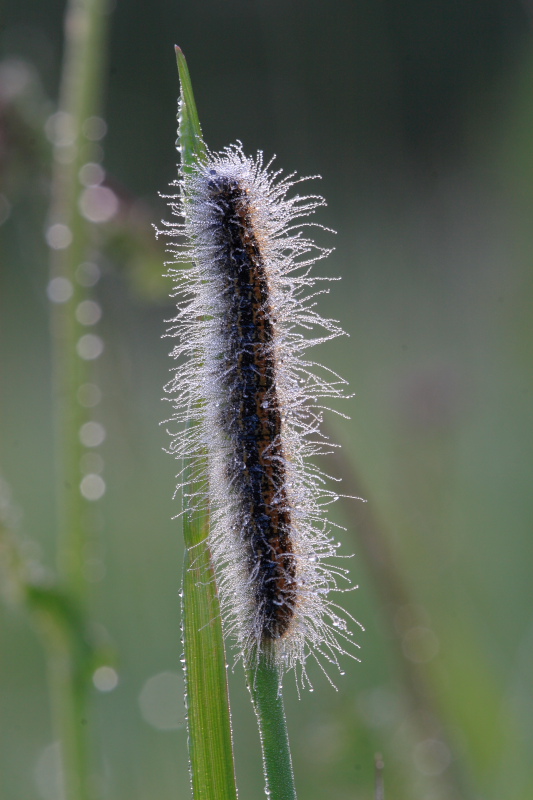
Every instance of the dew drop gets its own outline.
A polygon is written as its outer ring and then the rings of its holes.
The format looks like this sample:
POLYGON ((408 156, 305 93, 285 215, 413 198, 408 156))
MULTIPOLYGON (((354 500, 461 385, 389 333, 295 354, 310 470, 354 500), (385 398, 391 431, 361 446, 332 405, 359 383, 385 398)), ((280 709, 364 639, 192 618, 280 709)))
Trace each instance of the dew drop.
POLYGON ((84 360, 95 360, 101 355, 104 349, 104 343, 101 337, 94 334, 86 334, 78 340, 76 347, 78 355, 84 360))
POLYGON ((89 421, 81 426, 79 433, 80 442, 87 447, 97 447, 102 444, 106 436, 106 431, 103 425, 97 422, 89 421))
POLYGON ((50 248, 56 250, 66 249, 71 244, 73 236, 70 228, 64 224, 56 223, 47 228, 45 235, 46 240, 50 248))
POLYGON ((72 297, 73 291, 73 286, 70 280, 64 277, 59 277, 59 276, 50 280, 50 281, 47 287, 47 294, 50 301, 54 303, 63 303, 68 301, 72 297))
POLYGON ((79 171, 79 179, 81 184, 86 187, 100 185, 103 181, 105 177, 105 173, 101 165, 93 162, 88 162, 81 167, 79 171))
POLYGON ((93 185, 87 187, 82 193, 79 200, 79 208, 81 213, 89 222, 100 223, 106 222, 112 219, 118 211, 119 207, 118 198, 112 190, 106 187, 93 185))
POLYGON ((76 271, 76 279, 80 285, 88 288, 94 286, 100 278, 101 273, 99 267, 95 264, 91 262, 84 262, 79 265, 76 271))
POLYGON ((93 300, 84 300, 77 306, 75 314, 77 319, 82 325, 91 326, 95 324, 100 320, 102 313, 101 306, 93 300))
POLYGON ((118 675, 115 669, 109 666, 102 666, 94 671, 92 678, 95 688, 102 692, 109 692, 114 690, 118 684, 118 675))
POLYGON ((99 141, 104 138, 107 132, 107 125, 104 119, 97 116, 91 116, 85 120, 82 126, 82 131, 86 138, 92 141, 99 141))
POLYGON ((106 485, 105 482, 101 476, 96 474, 89 474, 84 476, 80 484, 80 492, 86 500, 95 501, 101 499, 105 493, 106 489, 106 485))
POLYGON ((81 406, 88 408, 94 407, 100 403, 102 395, 101 391, 98 386, 94 384, 87 383, 81 385, 78 390, 77 395, 78 401, 81 406))

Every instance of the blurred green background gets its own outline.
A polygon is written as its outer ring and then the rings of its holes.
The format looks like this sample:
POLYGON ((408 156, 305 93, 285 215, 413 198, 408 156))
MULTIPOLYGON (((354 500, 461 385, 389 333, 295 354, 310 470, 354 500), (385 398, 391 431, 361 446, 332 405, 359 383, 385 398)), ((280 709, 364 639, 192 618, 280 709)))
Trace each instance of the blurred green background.
MULTIPOLYGON (((361 664, 348 662, 335 692, 318 671, 310 670, 315 689, 298 700, 292 679, 286 680, 286 704, 299 797, 368 800, 373 797, 374 753, 384 754, 386 796, 392 800, 527 800, 533 796, 532 442, 533 74, 532 7, 528 0, 402 1, 199 0, 195 3, 133 0, 111 4, 105 92, 106 135, 100 142, 108 183, 121 203, 118 218, 102 224, 101 277, 91 291, 104 313, 94 330, 106 346, 93 371, 103 397, 93 416, 108 432, 101 448, 106 494, 96 502, 97 534, 86 555, 93 617, 114 653, 113 671, 97 675, 90 718, 95 786, 102 800, 163 800, 189 797, 185 731, 179 697, 181 533, 172 496, 178 465, 164 455, 162 385, 168 380, 170 342, 161 338, 172 311, 159 248, 149 225, 170 215, 159 195, 176 176, 176 99, 179 91, 173 44, 179 44, 187 56, 206 140, 214 150, 240 138, 249 154, 261 149, 287 171, 324 176, 311 187, 329 200, 319 221, 336 229, 335 252, 317 271, 343 278, 319 304, 323 312, 340 319, 349 336, 321 348, 316 357, 347 378, 356 396, 344 405, 352 420, 327 419, 333 438, 343 444, 342 454, 323 467, 345 477, 344 492, 367 497, 366 505, 347 500, 333 509, 333 519, 347 528, 340 536, 358 591, 344 597, 349 610, 363 623, 361 664)), ((54 510, 52 400, 46 232, 51 153, 44 126, 56 107, 61 62, 63 1, 8 0, 0 16, 0 253, 0 469, 12 495, 12 511, 28 556, 54 567, 54 510)), ((0 797, 4 800, 59 800, 44 658, 39 638, 22 609, 0 606, 0 797)), ((262 796, 263 784, 256 727, 239 665, 230 677, 238 782, 242 798, 262 796)), ((332 235, 319 232, 320 243, 331 246, 332 235)))

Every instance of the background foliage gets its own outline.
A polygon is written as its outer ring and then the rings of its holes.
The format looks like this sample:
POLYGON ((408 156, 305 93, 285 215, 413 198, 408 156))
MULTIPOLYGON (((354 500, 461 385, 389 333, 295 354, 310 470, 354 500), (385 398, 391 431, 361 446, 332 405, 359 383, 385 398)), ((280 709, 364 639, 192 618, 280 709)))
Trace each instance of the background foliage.
MULTIPOLYGON (((114 691, 97 692, 88 723, 94 743, 94 785, 105 800, 188 797, 186 738, 182 712, 171 710, 179 680, 179 586, 183 551, 179 523, 172 520, 173 464, 160 451, 168 439, 157 423, 165 415, 159 400, 167 378, 169 342, 160 338, 173 309, 149 223, 169 215, 158 195, 175 176, 175 114, 178 84, 173 47, 178 42, 188 57, 205 136, 214 150, 239 138, 249 153, 261 148, 285 169, 324 176, 316 187, 330 202, 320 221, 337 229, 336 252, 321 269, 344 278, 320 304, 324 312, 339 318, 351 336, 322 349, 319 358, 348 378, 356 394, 347 409, 352 421, 328 420, 334 440, 343 442, 342 456, 326 467, 345 476, 345 492, 367 497, 366 507, 348 501, 335 510, 359 592, 346 596, 352 612, 364 625, 361 665, 348 663, 337 693, 317 673, 314 692, 298 700, 290 680, 285 694, 297 785, 301 798, 372 798, 374 752, 384 753, 387 794, 396 800, 442 800, 453 797, 445 775, 458 772, 467 798, 525 800, 533 794, 531 551, 532 383, 531 263, 533 46, 529 3, 506 0, 367 2, 208 0, 190 4, 157 0, 151 3, 119 2, 112 9, 106 92, 104 160, 108 183, 121 202, 118 216, 101 226, 101 280, 93 291, 104 312, 97 329, 106 347, 95 368, 104 397, 95 414, 108 432, 102 451, 107 492, 96 505, 99 531, 86 556, 98 636, 108 642, 119 681, 114 691), (374 570, 385 549, 390 581, 374 570), (429 687, 417 707, 416 690, 429 687)), ((54 507, 46 230, 51 155, 43 124, 55 109, 62 45, 62 1, 10 0, 1 19, 0 126, 1 312, 0 467, 10 490, 26 552, 54 565, 54 507)), ((59 800, 54 784, 54 763, 43 653, 26 616, 15 608, 0 608, 0 795, 7 800, 59 800)), ((240 668, 230 678, 239 789, 242 797, 261 796, 262 780, 256 728, 240 668)))

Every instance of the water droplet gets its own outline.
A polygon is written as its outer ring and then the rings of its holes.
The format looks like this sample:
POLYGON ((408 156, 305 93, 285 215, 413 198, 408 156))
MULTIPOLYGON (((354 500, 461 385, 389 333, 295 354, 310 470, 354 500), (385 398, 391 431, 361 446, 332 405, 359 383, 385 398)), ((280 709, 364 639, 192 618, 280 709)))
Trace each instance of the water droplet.
POLYGON ((118 675, 115 669, 109 666, 100 666, 94 673, 92 678, 94 686, 101 692, 109 692, 114 690, 118 684, 118 675))
POLYGON ((92 141, 99 141, 104 138, 107 132, 107 125, 104 119, 97 116, 91 116, 85 120, 82 126, 82 131, 86 138, 92 141))
POLYGON ((78 355, 84 360, 95 360, 101 355, 104 349, 104 343, 101 337, 94 334, 86 334, 78 340, 76 347, 78 355))
POLYGON ((76 138, 76 128, 74 118, 68 112, 60 111, 49 116, 45 124, 44 128, 46 136, 51 143, 59 147, 65 147, 73 144, 76 138))
POLYGON ((75 314, 78 321, 82 324, 88 326, 94 325, 100 320, 102 313, 101 305, 92 300, 84 300, 77 306, 75 314))
POLYGON ((84 262, 79 265, 76 271, 76 278, 78 283, 82 286, 89 288, 95 285, 99 280, 101 275, 99 267, 95 264, 91 262, 84 262))
POLYGON ((119 202, 117 197, 113 191, 107 187, 99 186, 88 186, 82 193, 79 199, 79 209, 84 218, 93 223, 102 223, 110 220, 117 214, 119 207, 119 202))
POLYGON ((57 223, 52 225, 46 230, 45 235, 46 240, 50 248, 57 250, 66 249, 72 243, 72 233, 69 227, 63 224, 57 223))
POLYGON ((92 162, 88 162, 81 167, 79 171, 79 179, 81 184, 86 187, 101 185, 105 177, 105 172, 100 164, 92 162))
POLYGON ((93 474, 89 474, 84 476, 80 484, 80 492, 86 500, 95 501, 101 499, 106 490, 106 483, 100 475, 93 474))
POLYGON ((90 421, 83 424, 79 431, 79 439, 82 444, 87 447, 97 447, 102 444, 106 437, 106 431, 104 426, 98 422, 90 421))
POLYGON ((80 386, 77 393, 78 402, 79 402, 81 406, 88 408, 94 407, 100 403, 102 395, 101 391, 97 385, 89 383, 87 383, 80 386))
POLYGON ((70 280, 66 278, 57 276, 49 281, 47 288, 47 294, 50 301, 56 303, 63 303, 68 301, 72 297, 73 291, 73 286, 70 280))

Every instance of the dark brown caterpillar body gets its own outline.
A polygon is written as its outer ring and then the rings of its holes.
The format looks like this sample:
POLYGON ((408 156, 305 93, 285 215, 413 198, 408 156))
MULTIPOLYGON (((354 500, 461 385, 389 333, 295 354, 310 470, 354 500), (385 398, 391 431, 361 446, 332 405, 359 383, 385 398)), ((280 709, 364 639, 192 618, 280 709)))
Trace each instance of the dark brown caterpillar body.
POLYGON ((232 455, 226 469, 241 540, 245 549, 250 585, 255 599, 256 617, 264 640, 280 638, 287 632, 294 616, 297 592, 296 579, 296 563, 291 536, 291 511, 286 484, 286 469, 281 434, 282 423, 276 381, 275 329, 272 317, 267 274, 259 243, 254 232, 248 195, 237 180, 213 172, 208 184, 213 218, 212 230, 216 240, 217 269, 222 279, 222 309, 219 333, 227 345, 218 367, 218 380, 223 392, 220 407, 220 425, 231 444, 232 455))

